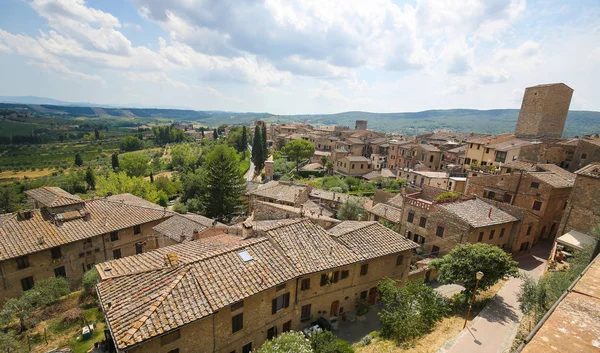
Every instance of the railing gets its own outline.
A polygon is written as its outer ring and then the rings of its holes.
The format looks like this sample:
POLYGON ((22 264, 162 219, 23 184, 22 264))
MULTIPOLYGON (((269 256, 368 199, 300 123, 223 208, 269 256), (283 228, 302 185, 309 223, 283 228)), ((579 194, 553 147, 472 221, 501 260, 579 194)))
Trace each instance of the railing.
POLYGON ((431 208, 432 204, 432 202, 427 201, 418 199, 414 199, 408 198, 407 204, 413 206, 426 210, 428 210, 431 208))

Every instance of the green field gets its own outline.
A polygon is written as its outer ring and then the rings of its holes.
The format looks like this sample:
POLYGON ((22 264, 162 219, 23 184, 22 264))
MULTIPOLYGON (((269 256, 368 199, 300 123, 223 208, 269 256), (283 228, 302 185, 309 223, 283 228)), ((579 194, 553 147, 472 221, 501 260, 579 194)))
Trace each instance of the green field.
POLYGON ((27 135, 31 134, 32 128, 36 125, 25 123, 9 121, 0 121, 0 136, 23 135, 27 135))

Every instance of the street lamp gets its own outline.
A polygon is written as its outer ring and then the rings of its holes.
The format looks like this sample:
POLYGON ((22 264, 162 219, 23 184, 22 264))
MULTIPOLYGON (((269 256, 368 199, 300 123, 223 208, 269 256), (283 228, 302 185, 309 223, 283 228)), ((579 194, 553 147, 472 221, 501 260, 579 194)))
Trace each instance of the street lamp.
POLYGON ((471 312, 472 307, 475 297, 476 292, 478 287, 479 281, 483 278, 484 274, 483 272, 479 271, 476 274, 476 278, 477 280, 475 288, 471 299, 463 328, 463 330, 466 326, 471 312))

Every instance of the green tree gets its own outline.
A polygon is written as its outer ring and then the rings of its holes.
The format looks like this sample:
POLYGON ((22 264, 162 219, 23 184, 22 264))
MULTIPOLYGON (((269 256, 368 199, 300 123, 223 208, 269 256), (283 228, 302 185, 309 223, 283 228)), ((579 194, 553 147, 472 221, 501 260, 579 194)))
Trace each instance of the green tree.
POLYGON ((111 157, 111 162, 113 170, 114 171, 116 171, 119 167, 119 157, 118 152, 114 152, 111 157))
POLYGON ((217 127, 217 132, 219 135, 223 135, 228 125, 225 123, 221 124, 217 127))
POLYGON ((166 195, 171 196, 175 195, 182 190, 182 182, 175 178, 171 179, 165 176, 159 176, 154 182, 154 184, 159 191, 163 191, 166 195))
POLYGON ((344 340, 337 338, 331 331, 323 330, 312 333, 309 337, 310 346, 315 353, 354 353, 354 349, 350 343, 344 340))
POLYGON ((129 176, 138 177, 145 176, 148 170, 149 166, 150 159, 146 156, 142 154, 138 153, 130 153, 122 156, 120 160, 120 165, 122 170, 126 172, 129 176))
POLYGON ((448 303, 431 288, 421 281, 409 281, 404 285, 400 282, 385 278, 378 285, 381 299, 383 303, 383 307, 378 314, 381 322, 381 335, 385 338, 392 339, 399 343, 408 343, 417 338, 431 331, 434 325, 450 312, 448 303))
POLYGON ((19 196, 17 190, 11 185, 7 185, 0 188, 0 212, 5 213, 13 212, 19 209, 19 196))
POLYGON ((82 281, 82 285, 83 289, 82 298, 95 297, 95 286, 99 283, 100 279, 99 273, 95 267, 93 267, 84 273, 82 281))
POLYGON ((266 123, 263 123, 261 128, 262 148, 263 156, 263 160, 265 161, 268 159, 269 155, 268 145, 267 140, 267 134, 266 123))
POLYGON ((296 170, 298 170, 299 164, 302 159, 307 159, 312 157, 314 153, 314 146, 309 142, 305 140, 301 139, 295 139, 286 144, 282 149, 282 152, 288 156, 291 160, 295 162, 296 166, 296 170))
POLYGON ((91 167, 89 167, 86 169, 85 180, 89 189, 95 189, 95 179, 96 179, 94 171, 91 167))
POLYGON ((282 334, 271 340, 264 343, 259 349, 254 352, 259 353, 288 353, 292 352, 297 353, 314 353, 309 342, 302 333, 293 331, 282 333, 282 334))
POLYGON ((81 170, 76 170, 69 173, 64 177, 63 182, 63 188, 67 191, 71 193, 85 193, 87 189, 86 186, 86 175, 85 171, 81 170))
POLYGON ((325 176, 321 181, 321 187, 326 190, 330 190, 335 187, 339 187, 342 191, 342 192, 346 192, 350 189, 349 188, 348 184, 343 179, 338 176, 325 176))
POLYGON ((201 152, 200 150, 200 146, 196 144, 181 144, 176 146, 171 149, 171 164, 173 168, 178 171, 183 173, 194 170, 198 163, 198 158, 201 152))
POLYGON ((136 136, 129 135, 122 138, 120 142, 120 150, 125 152, 130 151, 134 151, 139 150, 143 148, 143 142, 136 136))
POLYGON ((545 285, 539 285, 536 280, 528 276, 525 276, 523 284, 522 282, 520 291, 517 296, 520 310, 527 315, 531 314, 533 317, 535 322, 538 322, 549 308, 548 303, 549 305, 548 294, 545 285))
POLYGON ((321 155, 321 163, 323 168, 325 169, 329 160, 328 160, 327 156, 323 155, 322 157, 321 155))
POLYGON ((242 132, 241 143, 243 147, 243 152, 242 150, 243 155, 242 158, 244 159, 246 158, 246 154, 248 147, 248 131, 245 125, 242 128, 242 132))
POLYGON ((151 183, 154 183, 154 176, 152 171, 150 171, 149 178, 151 183))
POLYGON ((256 126, 255 128, 252 149, 252 160, 255 165, 255 173, 258 174, 264 167, 264 154, 262 150, 263 146, 262 140, 261 133, 259 126, 256 126))
POLYGON ((83 159, 82 157, 78 152, 75 156, 75 165, 78 166, 82 166, 84 162, 83 163, 83 159))
POLYGON ((94 130, 94 135, 96 140, 99 140, 100 138, 100 133, 98 129, 96 127, 94 130))
POLYGON ((205 129, 204 127, 200 127, 200 131, 202 138, 203 140, 205 136, 205 129))
POLYGON ((110 173, 105 176, 98 176, 96 179, 96 192, 98 196, 103 196, 109 193, 115 194, 130 193, 153 203, 157 203, 167 195, 164 192, 157 189, 156 185, 148 181, 141 177, 130 177, 124 171, 119 173, 110 173))
POLYGON ((333 176, 334 170, 334 165, 333 161, 328 161, 326 165, 326 170, 328 175, 333 176))
POLYGON ((337 218, 341 220, 359 220, 364 216, 365 210, 362 205, 358 200, 354 199, 348 199, 342 203, 338 212, 337 218))
POLYGON ((240 172, 238 165, 239 162, 237 153, 234 149, 225 145, 218 145, 207 155, 203 170, 196 174, 189 176, 184 181, 184 194, 187 198, 186 202, 189 210, 190 206, 190 201, 199 203, 205 216, 227 222, 241 211, 241 204, 240 199, 245 191, 245 182, 243 177, 240 172))
POLYGON ((512 259, 511 255, 507 253, 499 247, 483 243, 476 243, 474 244, 461 244, 457 246, 449 253, 442 258, 432 261, 430 266, 438 270, 438 281, 442 283, 462 284, 465 288, 465 299, 468 301, 474 290, 477 282, 476 274, 479 270, 484 273, 484 277, 479 281, 478 290, 485 290, 496 283, 506 275, 518 276, 519 274, 516 262, 512 259))
POLYGON ((9 329, 7 332, 0 331, 0 347, 2 347, 2 351, 8 353, 17 352, 21 352, 25 351, 24 347, 15 332, 9 329))

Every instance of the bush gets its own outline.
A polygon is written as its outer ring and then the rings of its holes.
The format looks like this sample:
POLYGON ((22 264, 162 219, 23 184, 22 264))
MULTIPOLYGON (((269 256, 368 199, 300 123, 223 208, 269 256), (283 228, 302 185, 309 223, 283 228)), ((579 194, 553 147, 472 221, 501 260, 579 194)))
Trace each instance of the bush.
POLYGON ((66 311, 61 317, 60 321, 62 325, 67 326, 75 324, 82 322, 83 316, 83 311, 80 307, 76 307, 66 311))
POLYGON ((298 332, 290 331, 284 333, 273 339, 264 343, 259 349, 254 352, 259 353, 286 353, 290 352, 301 353, 312 353, 313 351, 309 342, 302 333, 298 332))
POLYGON ((296 172, 296 175, 302 178, 319 177, 323 177, 325 174, 325 172, 320 170, 300 170, 296 172))
POLYGON ((354 349, 350 343, 346 341, 342 340, 338 338, 330 331, 325 331, 321 330, 313 333, 309 337, 310 345, 312 349, 315 353, 353 353, 354 349))
POLYGON ((445 192, 441 194, 434 198, 434 201, 440 201, 454 199, 458 198, 460 196, 459 194, 455 192, 449 191, 450 192, 445 192))

